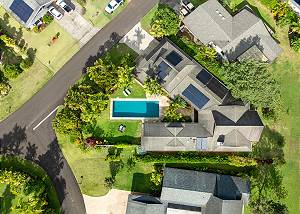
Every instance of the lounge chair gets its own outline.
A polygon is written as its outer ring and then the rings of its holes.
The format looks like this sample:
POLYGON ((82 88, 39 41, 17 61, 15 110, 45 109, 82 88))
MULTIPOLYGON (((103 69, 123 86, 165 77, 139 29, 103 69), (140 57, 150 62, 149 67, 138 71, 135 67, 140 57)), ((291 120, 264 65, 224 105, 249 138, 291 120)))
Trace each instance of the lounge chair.
POLYGON ((131 94, 131 90, 127 88, 126 87, 125 91, 129 96, 131 94))
POLYGON ((123 92, 124 96, 126 96, 127 98, 128 94, 124 89, 123 92))

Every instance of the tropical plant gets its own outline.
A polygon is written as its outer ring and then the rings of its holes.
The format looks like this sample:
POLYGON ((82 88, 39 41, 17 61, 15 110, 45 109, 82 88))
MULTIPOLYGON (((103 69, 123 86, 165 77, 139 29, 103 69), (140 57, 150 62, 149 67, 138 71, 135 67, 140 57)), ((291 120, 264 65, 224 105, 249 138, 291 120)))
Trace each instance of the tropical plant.
POLYGON ((298 18, 295 22, 291 23, 290 28, 291 32, 294 33, 300 34, 300 18, 298 18))
POLYGON ((173 35, 177 34, 179 27, 180 21, 178 16, 174 10, 168 7, 160 4, 153 18, 151 25, 150 34, 158 38, 166 36, 173 35))
POLYGON ((6 96, 9 92, 11 88, 11 86, 9 85, 10 84, 4 81, 1 81, 0 84, 0 98, 6 96))
POLYGON ((5 204, 4 201, 0 200, 0 210, 4 213, 27 213, 31 214, 36 213, 52 213, 55 211, 48 207, 48 202, 46 190, 46 184, 42 181, 34 178, 22 172, 9 170, 5 169, 0 169, 0 184, 4 184, 8 186, 7 187, 6 194, 13 198, 13 203, 11 203, 9 207, 6 207, 10 204, 5 204))
POLYGON ((118 88, 125 88, 129 87, 132 83, 133 79, 133 72, 135 67, 131 65, 133 64, 130 55, 125 57, 124 57, 121 62, 117 69, 118 77, 118 83, 117 81, 118 88))
POLYGON ((22 72, 23 71, 20 67, 20 65, 16 64, 7 64, 9 65, 4 65, 3 73, 6 78, 9 79, 14 79, 18 77, 22 72))
POLYGON ((291 47, 297 52, 300 52, 300 37, 298 38, 296 38, 292 39, 291 43, 291 47))
POLYGON ((48 25, 54 20, 53 16, 47 13, 48 14, 46 14, 42 17, 42 21, 47 25, 48 25))
POLYGON ((145 91, 147 93, 151 95, 164 95, 166 94, 162 87, 159 83, 157 78, 152 78, 148 77, 144 83, 145 91))
POLYGON ((248 102, 252 104, 256 107, 263 108, 267 108, 274 109, 280 107, 280 96, 279 85, 274 75, 267 68, 267 63, 259 62, 252 60, 245 60, 241 62, 229 63, 225 63, 222 73, 223 79, 227 86, 231 91, 234 97, 242 99, 244 102, 248 102))
POLYGON ((111 94, 114 90, 118 81, 118 73, 116 68, 115 70, 115 65, 108 59, 102 60, 104 59, 99 59, 95 62, 94 66, 88 67, 88 74, 89 78, 95 82, 101 89, 103 93, 107 94, 111 94))
POLYGON ((133 158, 132 156, 128 158, 126 163, 127 167, 127 171, 132 171, 132 170, 135 166, 136 165, 136 161, 134 157, 133 158))
POLYGON ((67 134, 74 135, 77 137, 81 136, 81 134, 79 134, 79 132, 81 124, 80 115, 78 111, 74 111, 71 109, 67 107, 65 107, 63 108, 57 112, 56 116, 52 123, 53 123, 53 127, 57 133, 67 134))

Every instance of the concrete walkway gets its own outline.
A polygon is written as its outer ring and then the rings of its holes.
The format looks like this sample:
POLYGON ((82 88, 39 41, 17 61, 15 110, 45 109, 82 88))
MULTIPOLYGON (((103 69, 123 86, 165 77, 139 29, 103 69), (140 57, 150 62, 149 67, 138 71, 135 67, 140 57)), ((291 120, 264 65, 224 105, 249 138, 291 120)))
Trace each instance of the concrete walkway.
POLYGON ((134 51, 140 55, 147 49, 152 46, 156 46, 158 43, 158 41, 144 30, 141 26, 141 23, 139 22, 124 36, 120 42, 124 43, 134 50, 134 51))
POLYGON ((111 189, 105 196, 97 197, 93 197, 85 195, 83 195, 85 205, 87 214, 125 214, 126 212, 127 202, 128 196, 130 193, 130 191, 126 191, 114 189, 111 189))

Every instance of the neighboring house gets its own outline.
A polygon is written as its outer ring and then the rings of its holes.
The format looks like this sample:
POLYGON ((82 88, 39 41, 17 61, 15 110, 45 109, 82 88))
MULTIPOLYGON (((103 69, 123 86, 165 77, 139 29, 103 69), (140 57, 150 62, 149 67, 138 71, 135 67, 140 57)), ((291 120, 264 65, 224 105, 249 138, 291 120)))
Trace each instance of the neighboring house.
POLYGON ((144 152, 153 151, 230 151, 234 152, 241 151, 251 151, 253 142, 259 141, 264 126, 257 112, 249 109, 249 106, 237 101, 233 98, 228 90, 220 81, 204 68, 184 53, 175 45, 170 41, 165 39, 146 56, 140 59, 137 67, 136 78, 143 83, 150 76, 156 76, 161 84, 168 93, 171 98, 179 95, 185 99, 195 110, 193 122, 189 123, 167 123, 150 120, 145 120, 142 125, 141 145, 144 152))
POLYGON ((163 182, 162 190, 160 198, 140 195, 129 195, 128 200, 126 214, 143 214, 147 213, 152 214, 181 214, 179 213, 192 214, 242 214, 244 209, 244 205, 248 203, 250 191, 250 184, 249 180, 243 180, 239 177, 209 173, 187 170, 171 168, 165 168, 163 182))
POLYGON ((209 0, 199 6, 190 14, 184 18, 183 22, 186 29, 194 36, 194 40, 202 43, 206 45, 210 45, 215 48, 220 55, 232 61, 251 58, 257 60, 272 62, 282 51, 280 47, 271 35, 273 32, 252 10, 249 6, 246 6, 236 14, 233 16, 216 0, 209 0))
POLYGON ((35 22, 47 13, 49 5, 54 1, 52 0, 0 0, 0 2, 6 10, 12 14, 19 22, 25 26, 25 27, 30 28, 34 25, 35 22))

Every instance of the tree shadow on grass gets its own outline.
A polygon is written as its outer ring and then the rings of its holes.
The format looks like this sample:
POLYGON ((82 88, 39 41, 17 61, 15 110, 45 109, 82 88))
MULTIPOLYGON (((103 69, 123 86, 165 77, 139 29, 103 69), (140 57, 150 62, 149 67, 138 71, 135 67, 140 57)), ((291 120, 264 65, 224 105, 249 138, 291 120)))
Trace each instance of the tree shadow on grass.
POLYGON ((264 130, 261 138, 260 141, 255 144, 253 148, 253 152, 252 155, 256 158, 259 163, 269 163, 269 164, 274 162, 278 164, 283 164, 285 163, 284 154, 283 148, 285 144, 285 140, 283 136, 278 132, 276 130, 269 128, 271 127, 266 126, 264 130))
POLYGON ((146 174, 144 173, 134 173, 133 176, 131 190, 132 193, 152 193, 152 191, 151 186, 152 186, 150 181, 151 173, 146 174))
POLYGON ((83 73, 85 73, 87 72, 87 68, 93 66, 96 61, 97 60, 101 57, 116 44, 122 39, 122 36, 115 32, 113 32, 110 36, 109 40, 108 40, 104 43, 105 44, 100 46, 96 55, 92 56, 89 57, 85 64, 85 68, 83 69, 83 73))

